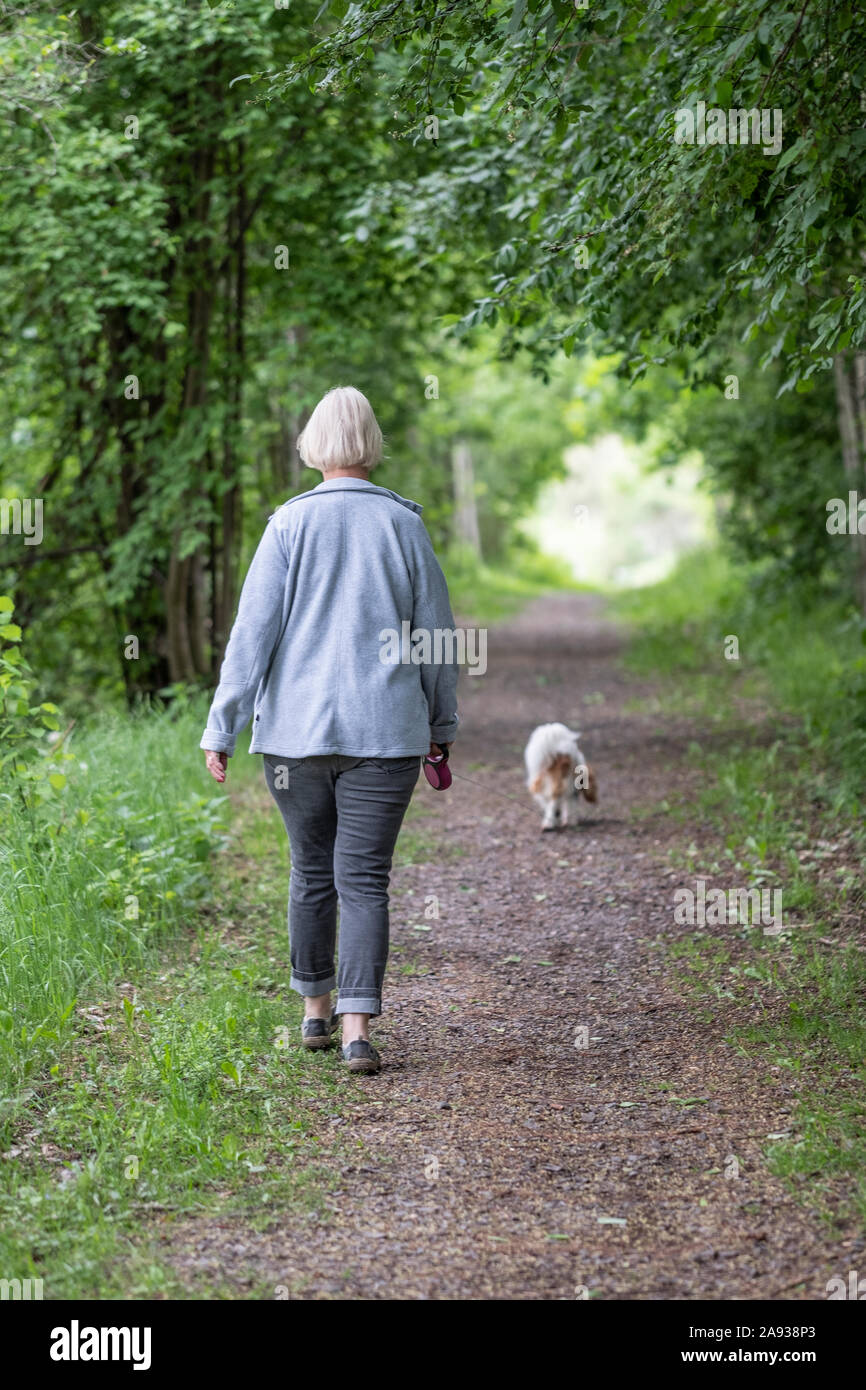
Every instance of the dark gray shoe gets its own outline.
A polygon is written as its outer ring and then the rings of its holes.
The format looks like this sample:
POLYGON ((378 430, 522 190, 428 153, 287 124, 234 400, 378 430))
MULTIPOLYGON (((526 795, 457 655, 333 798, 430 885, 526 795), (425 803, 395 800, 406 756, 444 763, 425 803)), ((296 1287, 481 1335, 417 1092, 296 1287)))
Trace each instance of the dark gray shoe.
POLYGON ((342 1047, 342 1056, 350 1071, 362 1073, 377 1073, 381 1066, 380 1056, 376 1049, 367 1040, 357 1039, 342 1047))
POLYGON ((315 1018, 304 1018, 301 1027, 301 1040, 304 1047, 310 1049, 320 1049, 330 1047, 332 1040, 332 1035, 338 1026, 338 1017, 337 1013, 332 1013, 330 1020, 315 1018))

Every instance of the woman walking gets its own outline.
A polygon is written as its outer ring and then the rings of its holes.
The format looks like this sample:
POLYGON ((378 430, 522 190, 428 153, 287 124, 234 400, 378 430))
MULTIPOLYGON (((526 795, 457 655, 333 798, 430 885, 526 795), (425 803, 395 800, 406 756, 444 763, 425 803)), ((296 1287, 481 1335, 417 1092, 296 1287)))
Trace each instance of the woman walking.
POLYGON ((356 388, 340 386, 320 400, 297 444, 304 463, 324 474, 322 483, 282 505, 271 517, 247 574, 202 742, 209 772, 222 783, 239 733, 253 718, 251 752, 263 753, 266 782, 285 823, 291 846, 289 913, 292 987, 306 999, 301 1043, 310 1048, 327 1046, 342 1016, 342 1056, 352 1071, 379 1071, 380 1058, 368 1037, 369 1018, 379 1016, 389 940, 388 888, 393 849, 419 773, 421 756, 445 754, 457 730, 455 663, 414 660, 404 634, 428 632, 428 648, 441 654, 452 646, 433 637, 454 627, 446 583, 420 515, 421 506, 369 481, 369 473, 382 457, 382 435, 370 404, 356 388), (340 906, 339 971, 335 972, 337 902, 340 906))

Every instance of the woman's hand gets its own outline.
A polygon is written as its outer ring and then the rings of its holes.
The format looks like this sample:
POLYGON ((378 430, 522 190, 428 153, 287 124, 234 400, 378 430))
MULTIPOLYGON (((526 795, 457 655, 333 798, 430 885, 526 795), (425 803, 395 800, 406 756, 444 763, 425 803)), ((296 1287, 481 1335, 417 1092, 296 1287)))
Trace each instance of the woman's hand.
POLYGON ((217 782, 222 783, 226 780, 227 756, 225 752, 219 752, 210 750, 206 750, 205 755, 207 769, 211 775, 217 782))
POLYGON ((444 749, 435 743, 431 742, 429 752, 427 756, 431 758, 435 758, 440 756, 444 753, 444 749))

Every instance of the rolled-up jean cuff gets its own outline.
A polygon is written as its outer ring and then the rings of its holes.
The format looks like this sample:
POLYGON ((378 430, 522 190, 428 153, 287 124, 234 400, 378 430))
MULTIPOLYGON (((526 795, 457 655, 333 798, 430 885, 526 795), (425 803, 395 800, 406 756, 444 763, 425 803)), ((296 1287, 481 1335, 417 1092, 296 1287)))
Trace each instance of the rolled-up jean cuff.
POLYGON ((316 980, 300 979, 292 973, 290 980, 290 987, 304 997, 314 997, 323 995, 330 992, 336 988, 336 977, 333 973, 316 980))
POLYGON ((378 1017, 381 1012, 381 999, 375 996, 355 996, 340 994, 337 999, 335 1010, 338 1014, 352 1013, 357 1014, 367 1014, 378 1017))

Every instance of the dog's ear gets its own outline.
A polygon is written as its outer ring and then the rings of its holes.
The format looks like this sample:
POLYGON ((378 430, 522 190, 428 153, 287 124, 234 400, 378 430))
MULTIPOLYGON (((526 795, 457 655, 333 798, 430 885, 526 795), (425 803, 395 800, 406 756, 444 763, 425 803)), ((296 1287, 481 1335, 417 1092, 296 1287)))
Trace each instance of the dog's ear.
POLYGON ((591 765, 586 764, 586 786, 580 788, 582 793, 588 802, 592 803, 596 803, 598 798, 598 788, 597 779, 594 770, 591 765))

